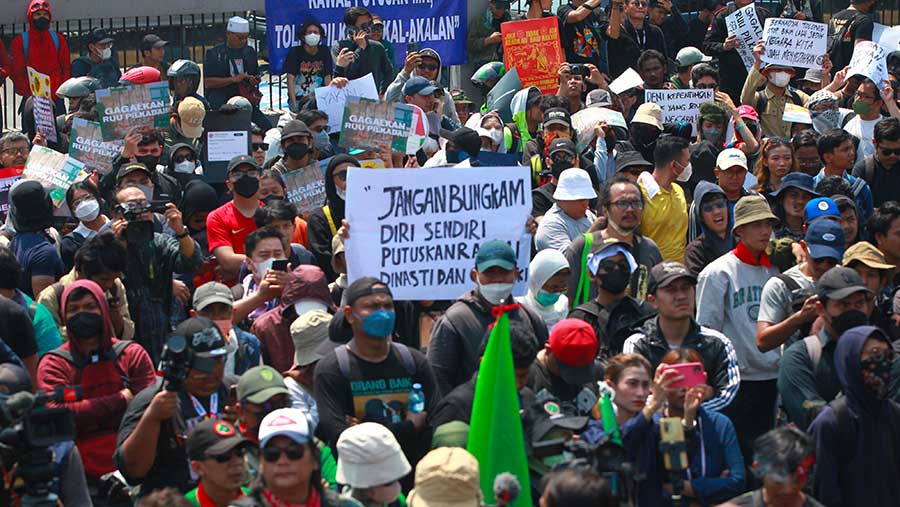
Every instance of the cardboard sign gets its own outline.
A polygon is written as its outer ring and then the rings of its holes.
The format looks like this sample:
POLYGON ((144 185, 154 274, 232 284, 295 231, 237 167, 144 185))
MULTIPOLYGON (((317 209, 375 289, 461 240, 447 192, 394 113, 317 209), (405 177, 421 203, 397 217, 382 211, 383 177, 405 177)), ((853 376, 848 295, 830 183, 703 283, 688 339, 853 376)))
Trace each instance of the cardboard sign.
POLYGON ((376 85, 373 77, 370 73, 362 77, 351 81, 343 88, 338 88, 333 85, 314 89, 317 109, 324 112, 328 115, 328 124, 330 132, 338 132, 341 127, 341 123, 348 95, 377 101, 379 97, 376 85))
POLYGON ((204 141, 202 145, 201 159, 204 173, 204 181, 211 183, 223 183, 227 178, 227 165, 231 158, 224 159, 230 153, 245 155, 250 154, 250 136, 251 112, 247 110, 241 110, 231 114, 226 114, 219 111, 209 111, 204 119, 204 141), (236 139, 242 139, 245 144, 243 151, 232 141, 236 139))
POLYGON ((874 26, 872 39, 880 44, 889 52, 900 50, 900 25, 891 27, 886 26, 881 24, 875 23, 874 26))
POLYGON ((307 167, 289 172, 283 176, 286 188, 286 197, 289 202, 293 204, 298 213, 302 213, 307 211, 311 211, 320 207, 325 203, 325 181, 322 172, 319 168, 317 163, 313 163, 307 167))
POLYGON ((504 123, 508 123, 513 121, 513 112, 511 109, 511 103, 513 98, 517 92, 523 89, 523 87, 516 68, 512 68, 507 71, 487 94, 486 98, 487 110, 490 111, 494 110, 498 111, 504 123))
POLYGON ((27 179, 33 179, 41 182, 47 190, 53 202, 54 206, 58 207, 65 202, 65 194, 71 184, 87 174, 82 172, 86 165, 64 154, 42 146, 33 146, 26 162, 22 176, 27 179))
POLYGON ((370 101, 356 97, 348 97, 344 112, 340 132, 340 144, 345 147, 372 150, 379 150, 386 145, 390 145, 393 152, 407 153, 408 136, 414 125, 415 112, 412 105, 384 102, 378 102, 370 101))
POLYGON ((789 103, 786 103, 782 119, 785 122, 793 123, 812 124, 812 119, 809 110, 801 106, 789 103))
POLYGON ((41 73, 30 67, 27 67, 30 88, 32 93, 33 109, 36 131, 41 133, 49 142, 54 143, 58 142, 55 117, 52 98, 52 90, 50 78, 48 75, 41 73))
POLYGON ((70 136, 69 155, 73 158, 85 164, 88 169, 95 170, 106 176, 111 170, 113 159, 121 152, 125 142, 120 140, 107 142, 103 141, 101 126, 98 122, 92 122, 79 118, 74 118, 72 128, 72 132, 70 136))
POLYGON ((714 101, 714 89, 685 89, 681 90, 645 90, 645 103, 657 103, 662 110, 662 123, 670 123, 685 122, 692 125, 694 135, 696 135, 697 125, 697 120, 699 116, 699 109, 701 104, 714 101))
POLYGON ((133 85, 97 90, 95 93, 100 114, 100 123, 104 141, 122 140, 132 128, 146 126, 161 128, 169 125, 170 111, 170 100, 168 82, 164 81, 143 85, 133 85))
POLYGON ((530 235, 525 234, 525 224, 531 210, 530 170, 526 167, 448 168, 367 170, 350 167, 348 174, 346 216, 354 231, 346 243, 348 274, 350 282, 364 276, 375 276, 388 284, 396 300, 426 300, 454 299, 475 286, 469 276, 479 245, 491 239, 507 240, 518 253, 519 293, 524 293, 531 246, 530 235))
POLYGON ((586 148, 588 144, 595 138, 594 131, 594 127, 601 121, 606 121, 609 126, 617 126, 627 130, 627 125, 623 116, 620 112, 600 107, 587 107, 573 114, 571 118, 573 126, 578 133, 576 145, 580 149, 586 148))
POLYGON ((5 219, 8 213, 9 207, 9 190, 14 183, 20 179, 24 171, 24 167, 10 167, 8 168, 0 168, 0 219, 5 219))
POLYGON ((763 36, 763 27, 760 22, 755 9, 755 2, 737 10, 726 17, 726 25, 728 35, 737 35, 737 44, 736 49, 741 57, 748 72, 756 60, 753 54, 753 49, 757 43, 763 36))
POLYGON ((622 74, 609 84, 609 91, 618 95, 626 91, 643 85, 644 81, 637 71, 632 68, 627 68, 622 74))
POLYGON ((768 18, 765 22, 763 37, 765 41, 765 51, 760 60, 765 63, 793 67, 820 69, 827 49, 828 24, 782 18, 768 18))
POLYGON ((888 80, 886 58, 887 52, 884 47, 875 42, 869 41, 861 41, 855 45, 849 66, 849 70, 847 74, 847 79, 856 75, 863 76, 871 80, 880 88, 883 82, 888 80))
POLYGON ((555 93, 558 88, 558 69, 565 60, 561 46, 558 20, 552 17, 501 23, 504 64, 507 69, 516 68, 523 87, 536 86, 544 93, 555 93))

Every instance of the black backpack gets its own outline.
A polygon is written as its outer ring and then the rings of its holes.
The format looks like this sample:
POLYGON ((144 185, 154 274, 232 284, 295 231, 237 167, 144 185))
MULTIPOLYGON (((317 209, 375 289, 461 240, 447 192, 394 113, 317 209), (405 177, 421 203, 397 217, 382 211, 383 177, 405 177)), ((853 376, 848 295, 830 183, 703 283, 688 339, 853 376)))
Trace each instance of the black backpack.
MULTIPOLYGON (((787 288, 791 291, 790 313, 793 314, 801 310, 807 299, 814 294, 814 288, 803 289, 795 279, 786 274, 782 273, 775 277, 783 282, 787 288)), ((806 337, 810 335, 813 322, 802 325, 796 334, 801 338, 806 337)))
MULTIPOLYGON (((845 396, 831 401, 828 405, 834 413, 837 421, 837 453, 838 463, 842 466, 848 465, 855 455, 856 447, 856 432, 852 430, 849 410, 845 396)), ((891 413, 889 420, 891 428, 892 443, 895 465, 900 472, 900 404, 890 401, 891 413)))

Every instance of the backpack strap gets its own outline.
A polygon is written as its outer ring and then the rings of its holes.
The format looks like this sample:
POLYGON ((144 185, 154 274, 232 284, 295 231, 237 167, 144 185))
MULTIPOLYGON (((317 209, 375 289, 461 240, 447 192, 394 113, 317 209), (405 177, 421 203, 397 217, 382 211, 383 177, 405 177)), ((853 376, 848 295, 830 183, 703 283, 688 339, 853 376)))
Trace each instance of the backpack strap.
MULTIPOLYGON (((29 52, 29 31, 26 31, 22 33, 24 59, 27 65, 28 56, 29 52)), ((57 32, 53 30, 48 30, 57 52, 59 51, 60 47, 59 37, 57 32)))
POLYGON ((852 458, 856 447, 852 433, 849 409, 845 397, 841 397, 829 402, 828 406, 832 407, 837 423, 837 447, 838 463, 847 465, 852 458))
POLYGON ((587 258, 591 248, 593 240, 593 235, 590 231, 582 234, 585 240, 585 244, 581 253, 580 265, 581 267, 577 290, 571 304, 572 309, 588 301, 590 292, 590 276, 588 272, 587 262, 587 258))
POLYGON ((863 179, 867 182, 872 181, 874 175, 875 167, 875 160, 874 155, 870 155, 864 159, 864 170, 863 179))
POLYGON ((52 355, 63 358, 74 366, 78 369, 82 369, 81 361, 77 360, 72 353, 68 350, 58 348, 47 352, 45 355, 52 355))
POLYGON ((821 359, 822 349, 822 344, 817 335, 808 336, 803 339, 804 343, 813 366, 813 372, 816 369, 821 359))
POLYGON ((793 293, 801 288, 798 282, 788 275, 782 273, 775 276, 784 283, 788 289, 793 293))
POLYGON ((335 350, 336 355, 338 363, 339 369, 343 377, 349 380, 351 371, 350 370, 349 352, 346 344, 338 347, 335 350))
POLYGON ((862 178, 857 177, 852 186, 853 196, 854 194, 854 200, 857 200, 860 195, 867 184, 866 180, 862 178))
POLYGON ((27 310, 28 312, 29 319, 33 321, 34 320, 38 304, 36 300, 32 300, 28 306, 27 310))
POLYGON ((323 212, 326 219, 328 223, 332 236, 333 237, 337 233, 337 229, 334 222, 330 209, 330 205, 324 205, 323 208, 323 212))
POLYGON ((412 377, 414 377, 417 371, 416 365, 413 357, 408 347, 402 343, 396 342, 392 342, 392 346, 397 350, 408 374, 412 377))

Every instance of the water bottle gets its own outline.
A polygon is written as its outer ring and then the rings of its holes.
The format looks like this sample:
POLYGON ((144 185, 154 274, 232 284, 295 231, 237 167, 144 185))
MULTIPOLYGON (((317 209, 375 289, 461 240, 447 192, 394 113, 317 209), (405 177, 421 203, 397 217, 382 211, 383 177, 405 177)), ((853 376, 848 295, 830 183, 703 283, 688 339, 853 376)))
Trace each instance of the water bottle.
POLYGON ((425 409, 425 396, 421 384, 415 382, 408 398, 408 411, 411 413, 422 413, 425 409))

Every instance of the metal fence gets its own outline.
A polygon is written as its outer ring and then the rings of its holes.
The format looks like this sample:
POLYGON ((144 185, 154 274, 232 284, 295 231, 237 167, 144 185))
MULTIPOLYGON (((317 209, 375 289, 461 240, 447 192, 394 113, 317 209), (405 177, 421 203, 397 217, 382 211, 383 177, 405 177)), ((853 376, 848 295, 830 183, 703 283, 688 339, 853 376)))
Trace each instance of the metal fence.
MULTIPOLYGON (((265 21, 264 13, 253 11, 187 14, 163 16, 140 16, 121 18, 99 18, 57 21, 52 24, 52 28, 65 37, 73 60, 87 51, 87 35, 95 28, 104 28, 114 40, 114 55, 123 71, 141 62, 140 43, 144 35, 153 33, 170 42, 166 48, 166 60, 170 62, 180 58, 187 58, 202 64, 207 49, 223 42, 225 34, 225 26, 229 17, 239 15, 249 20, 251 28, 250 44, 256 47, 262 60, 267 60, 265 21)), ((0 97, 0 120, 4 129, 17 128, 20 123, 18 111, 22 98, 15 94, 11 81, 7 80, 0 97)), ((280 76, 269 76, 267 64, 261 64, 265 84, 267 84, 268 103, 277 103, 279 96, 285 91, 280 76)), ((13 38, 28 28, 26 23, 0 24, 0 39, 8 49, 13 38)), ((877 15, 879 22, 890 26, 900 24, 900 11, 895 4, 891 9, 880 9, 877 15)), ((674 0, 688 19, 695 17, 700 0, 674 0)), ((826 20, 834 13, 846 7, 847 0, 823 0, 826 20)), ((760 4, 775 13, 781 0, 756 0, 760 4)), ((513 0, 512 10, 523 12, 527 10, 526 0, 513 0)), ((553 0, 554 11, 567 0, 553 0)))

